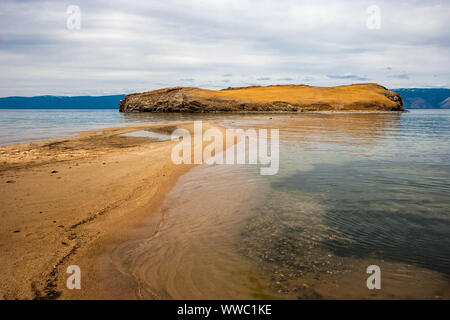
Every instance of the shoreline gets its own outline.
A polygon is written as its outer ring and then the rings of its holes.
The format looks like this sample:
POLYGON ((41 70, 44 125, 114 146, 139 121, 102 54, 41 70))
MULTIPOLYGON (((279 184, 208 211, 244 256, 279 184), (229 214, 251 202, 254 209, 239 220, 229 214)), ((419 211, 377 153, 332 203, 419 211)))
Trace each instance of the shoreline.
MULTIPOLYGON (((127 240, 127 230, 139 225, 142 220, 151 216, 161 204, 166 194, 175 184, 179 177, 196 165, 174 165, 170 158, 170 151, 176 141, 157 141, 148 138, 119 136, 120 134, 148 129, 168 133, 179 127, 192 130, 192 123, 167 123, 92 130, 81 132, 77 137, 4 146, 0 146, 0 215, 3 221, 0 230, 0 265, 3 271, 0 281, 0 298, 5 299, 61 299, 78 297, 84 299, 107 298, 112 292, 99 287, 97 283, 101 277, 120 276, 112 273, 105 255, 113 244, 127 240), (70 291, 65 287, 67 265, 80 265, 84 287, 81 293, 70 291), (103 266, 99 266, 96 257, 103 259, 103 266)), ((133 297, 132 279, 123 279, 129 288, 128 294, 120 293, 121 297, 133 297)), ((205 130, 213 124, 204 123, 205 130)))

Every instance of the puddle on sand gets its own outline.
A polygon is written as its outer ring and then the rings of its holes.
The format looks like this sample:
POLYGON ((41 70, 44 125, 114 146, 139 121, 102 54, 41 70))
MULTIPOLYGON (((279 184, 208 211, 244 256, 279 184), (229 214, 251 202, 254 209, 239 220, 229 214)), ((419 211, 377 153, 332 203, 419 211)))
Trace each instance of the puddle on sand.
POLYGON ((137 131, 121 134, 120 135, 120 136, 135 137, 140 137, 156 139, 160 141, 166 141, 171 139, 171 137, 172 136, 163 134, 150 131, 142 130, 138 131, 137 131))

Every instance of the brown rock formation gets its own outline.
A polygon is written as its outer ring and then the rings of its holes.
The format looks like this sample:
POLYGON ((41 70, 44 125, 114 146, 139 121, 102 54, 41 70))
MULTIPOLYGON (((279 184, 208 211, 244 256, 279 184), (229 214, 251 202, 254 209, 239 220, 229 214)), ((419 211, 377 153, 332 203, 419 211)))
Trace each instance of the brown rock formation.
POLYGON ((230 88, 222 90, 211 90, 189 87, 177 87, 161 89, 142 93, 128 94, 119 104, 119 111, 124 112, 299 112, 322 111, 404 111, 401 96, 377 84, 356 84, 351 85, 332 87, 315 87, 304 85, 283 85, 262 87, 260 86, 250 87, 230 88))

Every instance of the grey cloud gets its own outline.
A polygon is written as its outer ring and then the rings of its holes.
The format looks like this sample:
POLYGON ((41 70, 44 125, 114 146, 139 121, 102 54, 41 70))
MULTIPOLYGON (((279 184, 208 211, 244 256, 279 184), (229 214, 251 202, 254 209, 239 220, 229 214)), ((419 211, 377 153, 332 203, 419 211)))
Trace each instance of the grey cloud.
POLYGON ((2 0, 0 4, 0 96, 15 95, 68 94, 76 95, 85 91, 123 93, 124 87, 144 91, 164 86, 172 86, 195 79, 196 85, 215 88, 222 84, 220 77, 226 78, 234 87, 255 83, 254 74, 265 74, 256 81, 295 81, 288 76, 299 73, 309 85, 336 85, 369 80, 380 83, 388 87, 449 85, 450 73, 450 26, 448 18, 450 14, 450 3, 444 0, 420 1, 400 1, 377 0, 383 16, 381 30, 368 30, 366 26, 366 9, 372 2, 320 0, 315 2, 266 0, 256 3, 252 0, 224 1, 153 0, 142 2, 135 0, 95 1, 79 0, 75 2, 81 8, 81 30, 66 29, 66 1, 24 1, 2 0), (408 70, 408 78, 395 76, 385 70, 408 70))
POLYGON ((327 75, 328 78, 333 79, 347 79, 352 80, 365 81, 370 80, 369 78, 357 76, 355 75, 327 75))
POLYGON ((395 74, 397 75, 392 75, 393 78, 403 79, 408 80, 410 78, 408 74, 395 74))

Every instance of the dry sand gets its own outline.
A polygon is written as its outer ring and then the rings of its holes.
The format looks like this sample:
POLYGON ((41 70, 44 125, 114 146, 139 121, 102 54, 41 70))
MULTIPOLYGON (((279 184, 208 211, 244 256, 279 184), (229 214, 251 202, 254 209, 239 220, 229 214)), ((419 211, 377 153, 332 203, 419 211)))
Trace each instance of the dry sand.
MULTIPOLYGON (((0 229, 0 299, 107 298, 134 298, 133 280, 112 271, 108 263, 107 249, 127 239, 127 230, 137 226, 161 204, 164 196, 176 182, 179 176, 188 171, 193 165, 174 165, 170 159, 171 150, 176 141, 157 141, 150 138, 122 136, 118 134, 146 129, 168 133, 180 126, 192 130, 192 124, 167 124, 113 128, 87 131, 74 138, 0 147, 0 214, 2 221, 0 229), (72 264, 79 265, 82 273, 83 290, 66 290, 66 267, 72 264), (121 290, 113 292, 99 282, 104 277, 116 277, 121 290)), ((203 123, 204 130, 213 125, 203 123)))

